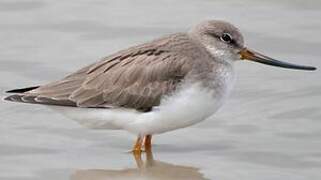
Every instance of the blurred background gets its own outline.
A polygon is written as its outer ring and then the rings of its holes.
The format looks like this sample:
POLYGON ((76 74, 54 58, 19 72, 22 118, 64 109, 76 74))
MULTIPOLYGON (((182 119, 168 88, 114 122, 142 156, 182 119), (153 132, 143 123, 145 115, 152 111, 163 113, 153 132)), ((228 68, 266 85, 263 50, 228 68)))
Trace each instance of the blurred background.
MULTIPOLYGON (((0 180, 47 180, 124 179, 214 179, 225 180, 244 179, 279 180, 283 179, 300 180, 321 180, 321 71, 307 72, 281 69, 249 62, 237 62, 235 66, 238 74, 236 85, 230 99, 220 111, 206 121, 194 126, 154 137, 154 157, 157 162, 155 167, 143 172, 138 172, 134 159, 125 151, 130 149, 135 137, 123 131, 102 131, 86 129, 74 122, 44 106, 0 102, 0 180)), ((321 69, 321 0, 273 0, 267 1, 245 0, 241 2, 237 0, 160 0, 156 1, 144 0, 73 0, 65 1, 43 0, 0 0, 0 84, 1 98, 5 96, 4 91, 15 88, 43 84, 60 78, 115 51, 171 33, 186 31, 191 27, 203 20, 216 19, 226 20, 236 25, 243 32, 247 46, 273 57, 290 62, 315 66, 321 69)))

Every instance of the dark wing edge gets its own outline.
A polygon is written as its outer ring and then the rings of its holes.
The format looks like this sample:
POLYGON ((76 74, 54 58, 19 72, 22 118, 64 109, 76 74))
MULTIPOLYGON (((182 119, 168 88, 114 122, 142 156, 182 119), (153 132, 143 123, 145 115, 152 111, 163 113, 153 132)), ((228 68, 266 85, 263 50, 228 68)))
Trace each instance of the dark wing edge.
POLYGON ((57 81, 41 86, 36 86, 6 91, 6 93, 16 93, 6 97, 2 100, 24 103, 39 104, 49 105, 68 106, 76 106, 76 103, 68 99, 69 94, 73 91, 78 88, 80 83, 84 80, 85 73, 92 65, 85 67, 66 77, 61 80, 57 81), (54 94, 61 95, 62 98, 48 96, 46 93, 52 93, 51 88, 55 87, 59 87, 54 94))
POLYGON ((23 88, 19 89, 15 89, 7 91, 5 92, 8 93, 20 93, 20 96, 19 94, 17 94, 11 95, 4 98, 4 100, 8 101, 19 102, 25 102, 22 100, 23 94, 22 96, 21 93, 23 93, 30 91, 39 87, 40 86, 33 86, 31 87, 23 88))
POLYGON ((24 93, 28 91, 30 91, 39 87, 41 86, 33 86, 31 87, 23 88, 19 89, 15 89, 7 91, 5 92, 8 93, 24 93))

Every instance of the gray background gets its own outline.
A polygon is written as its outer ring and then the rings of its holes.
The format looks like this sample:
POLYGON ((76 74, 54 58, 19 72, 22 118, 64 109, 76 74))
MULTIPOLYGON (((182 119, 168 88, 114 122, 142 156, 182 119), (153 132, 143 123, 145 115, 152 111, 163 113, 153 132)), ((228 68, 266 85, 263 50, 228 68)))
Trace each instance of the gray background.
MULTIPOLYGON (((236 85, 231 97, 225 106, 210 119, 195 126, 157 136, 153 139, 155 143, 154 154, 160 165, 152 173, 130 174, 126 170, 136 167, 134 160, 126 151, 130 149, 135 137, 123 131, 95 131, 86 129, 63 116, 43 106, 0 102, 0 180, 54 179, 133 179, 170 179, 170 170, 183 174, 192 179, 217 179, 222 180, 247 179, 272 180, 276 179, 307 180, 321 180, 321 71, 307 72, 279 69, 249 62, 236 62, 236 68, 238 75, 236 85)), ((207 19, 224 19, 238 26, 244 34, 247 45, 270 56, 296 63, 313 65, 321 68, 321 1, 275 0, 266 2, 251 0, 242 1, 234 0, 153 0, 73 0, 65 1, 43 0, 0 0, 0 85, 1 97, 5 96, 4 91, 13 88, 42 84, 62 77, 75 70, 115 51, 167 34, 186 30, 194 24, 207 19)))

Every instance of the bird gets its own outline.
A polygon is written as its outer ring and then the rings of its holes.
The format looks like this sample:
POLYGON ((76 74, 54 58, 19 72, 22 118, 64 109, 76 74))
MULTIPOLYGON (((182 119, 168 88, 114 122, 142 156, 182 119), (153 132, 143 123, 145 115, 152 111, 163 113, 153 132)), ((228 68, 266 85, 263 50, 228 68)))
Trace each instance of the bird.
POLYGON ((206 20, 194 26, 187 32, 181 32, 163 36, 157 39, 122 50, 101 59, 59 80, 42 85, 7 91, 7 93, 13 93, 4 99, 9 101, 48 105, 53 107, 76 120, 83 125, 90 128, 107 129, 118 129, 127 131, 138 136, 131 152, 139 154, 146 150, 151 150, 152 146, 151 142, 152 136, 197 124, 211 116, 223 105, 232 90, 235 79, 234 65, 236 61, 246 60, 284 68, 312 71, 317 69, 312 66, 298 65, 277 60, 264 55, 246 47, 243 36, 238 28, 228 22, 220 20, 206 20))

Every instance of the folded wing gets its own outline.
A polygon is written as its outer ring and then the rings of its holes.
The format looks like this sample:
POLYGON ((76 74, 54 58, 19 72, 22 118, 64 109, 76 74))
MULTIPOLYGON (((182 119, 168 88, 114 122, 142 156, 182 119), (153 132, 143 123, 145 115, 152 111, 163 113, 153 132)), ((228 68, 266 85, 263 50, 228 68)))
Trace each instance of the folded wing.
POLYGON ((186 47, 192 46, 187 36, 179 34, 164 38, 119 52, 111 56, 105 58, 101 61, 86 67, 60 80, 23 93, 13 95, 6 98, 6 100, 54 105, 76 106, 83 107, 122 107, 133 108, 138 110, 147 111, 154 106, 159 105, 162 96, 173 93, 180 83, 191 69, 192 65, 192 59, 187 58, 184 53, 185 49, 177 49, 176 46, 186 42, 186 47))

